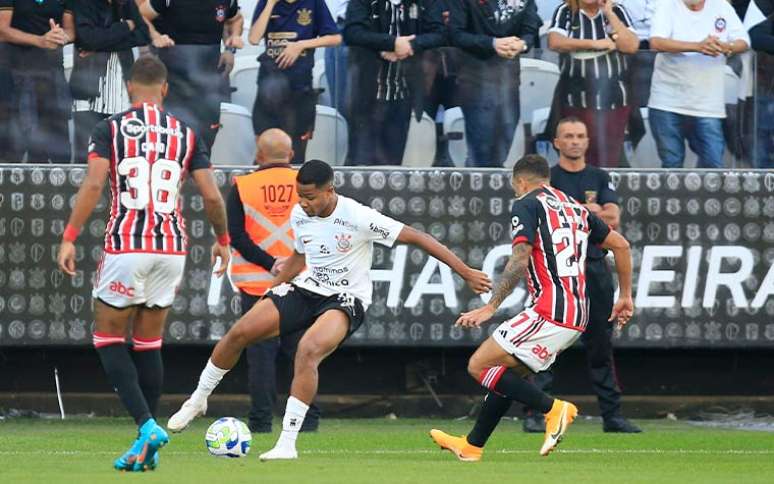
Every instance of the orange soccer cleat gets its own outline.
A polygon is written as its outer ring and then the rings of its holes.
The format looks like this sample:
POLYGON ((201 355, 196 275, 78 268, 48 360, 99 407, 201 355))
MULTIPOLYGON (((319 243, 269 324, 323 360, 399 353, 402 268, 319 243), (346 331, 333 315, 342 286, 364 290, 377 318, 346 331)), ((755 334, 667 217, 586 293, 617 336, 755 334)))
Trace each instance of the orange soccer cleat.
POLYGON ((578 415, 578 409, 574 404, 557 399, 555 399, 551 410, 545 414, 545 420, 546 426, 545 435, 545 439, 539 455, 546 456, 559 444, 568 428, 578 415))
POLYGON ((442 449, 451 451, 460 461, 467 462, 475 462, 480 461, 483 453, 483 448, 474 446, 469 443, 465 436, 459 437, 452 436, 440 430, 433 429, 429 432, 431 437, 442 449))

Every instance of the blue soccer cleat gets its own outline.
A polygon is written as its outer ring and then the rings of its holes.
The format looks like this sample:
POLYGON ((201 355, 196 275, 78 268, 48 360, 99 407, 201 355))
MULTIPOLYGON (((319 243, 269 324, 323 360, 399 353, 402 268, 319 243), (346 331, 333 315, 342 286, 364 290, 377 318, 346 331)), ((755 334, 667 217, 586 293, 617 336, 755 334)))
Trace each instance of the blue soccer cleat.
POLYGON ((114 469, 121 470, 139 472, 149 470, 155 470, 159 461, 158 450, 168 443, 169 439, 168 435, 164 429, 158 425, 154 419, 149 419, 139 430, 139 434, 137 439, 128 451, 114 462, 114 469))

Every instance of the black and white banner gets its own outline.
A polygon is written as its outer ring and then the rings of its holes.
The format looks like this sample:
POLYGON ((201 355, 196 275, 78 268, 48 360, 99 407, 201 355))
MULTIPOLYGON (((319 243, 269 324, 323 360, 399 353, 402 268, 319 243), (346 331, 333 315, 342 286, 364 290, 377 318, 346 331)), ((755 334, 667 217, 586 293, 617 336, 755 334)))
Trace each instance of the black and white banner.
MULTIPOLYGON (((611 173, 623 207, 621 231, 633 245, 636 317, 616 337, 618 346, 637 347, 774 347, 774 173, 762 171, 621 171, 611 173)), ((102 252, 102 241, 107 215, 107 191, 78 241, 78 275, 70 280, 57 270, 55 261, 58 244, 85 170, 78 166, 0 165, 0 346, 89 344, 92 321, 90 284, 102 252)), ((336 190, 435 236, 471 265, 498 276, 510 253, 509 208, 513 198, 508 171, 380 170, 351 168, 336 171, 336 190)), ((520 311, 527 295, 523 285, 506 300, 493 322, 477 330, 465 330, 452 326, 459 312, 484 304, 454 273, 415 247, 399 246, 390 250, 376 245, 374 259, 374 301, 363 326, 346 344, 380 346, 467 346, 479 344, 500 321, 520 311)), ((214 241, 204 215, 202 199, 188 183, 184 192, 190 242, 186 276, 168 318, 166 343, 211 344, 220 338, 241 313, 240 298, 225 283, 219 304, 209 307, 206 301, 210 277, 209 246, 214 241)), ((214 173, 225 194, 230 187, 229 179, 241 170, 219 169, 214 173)))

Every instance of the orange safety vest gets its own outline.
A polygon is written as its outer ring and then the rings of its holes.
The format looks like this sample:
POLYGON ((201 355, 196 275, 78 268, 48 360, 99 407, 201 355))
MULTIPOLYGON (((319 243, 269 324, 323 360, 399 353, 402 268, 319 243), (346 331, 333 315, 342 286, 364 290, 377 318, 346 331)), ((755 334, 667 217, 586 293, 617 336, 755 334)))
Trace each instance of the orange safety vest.
MULTIPOLYGON (((235 184, 244 208, 245 218, 245 229, 251 240, 262 249, 274 257, 283 257, 291 255, 293 251, 293 233, 290 223, 291 210, 298 201, 296 190, 296 179, 297 171, 288 164, 273 164, 264 166, 250 174, 235 177, 235 184)), ((233 250, 229 275, 233 283, 242 291, 252 295, 262 296, 270 287, 273 276, 265 268, 247 261, 237 250, 233 250)))

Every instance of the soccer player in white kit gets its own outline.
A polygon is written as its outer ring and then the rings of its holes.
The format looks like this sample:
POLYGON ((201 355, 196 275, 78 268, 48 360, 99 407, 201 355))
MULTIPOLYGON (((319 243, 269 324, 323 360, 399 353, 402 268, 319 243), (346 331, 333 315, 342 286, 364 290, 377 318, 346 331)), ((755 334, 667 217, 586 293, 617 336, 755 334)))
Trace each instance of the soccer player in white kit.
POLYGON ((411 228, 351 199, 337 194, 333 186, 333 169, 320 160, 310 160, 302 166, 297 176, 298 203, 291 214, 291 223, 295 236, 295 249, 282 270, 275 278, 267 296, 242 317, 217 344, 200 378, 196 390, 177 413, 169 419, 168 428, 173 431, 181 431, 197 416, 205 413, 209 396, 223 377, 237 362, 243 349, 257 341, 283 334, 306 330, 298 346, 294 365, 295 371, 283 420, 283 429, 275 448, 259 456, 262 460, 297 459, 295 442, 309 405, 318 390, 318 365, 361 325, 372 296, 372 285, 369 274, 372 263, 372 250, 374 242, 391 247, 397 242, 412 244, 423 249, 462 276, 473 291, 480 294, 491 289, 491 282, 485 273, 469 267, 446 247, 427 234, 411 228))
POLYGON ((75 276, 75 240, 97 204, 108 178, 111 192, 110 216, 106 227, 104 253, 98 269, 93 291, 95 324, 93 342, 109 380, 138 426, 138 437, 128 451, 114 461, 116 470, 133 471, 154 470, 158 463, 158 450, 169 441, 165 431, 154 419, 163 384, 163 365, 160 352, 165 321, 183 275, 187 242, 179 191, 189 172, 202 194, 206 212, 218 239, 212 248, 213 260, 217 256, 222 258, 220 274, 224 272, 230 256, 224 201, 211 173, 207 149, 191 128, 161 107, 167 88, 165 65, 153 56, 143 56, 132 67, 128 88, 133 104, 131 109, 110 117, 96 125, 89 143, 88 172, 81 186, 59 250, 58 263, 61 271, 75 276), (131 353, 126 344, 127 327, 132 324, 131 353))

